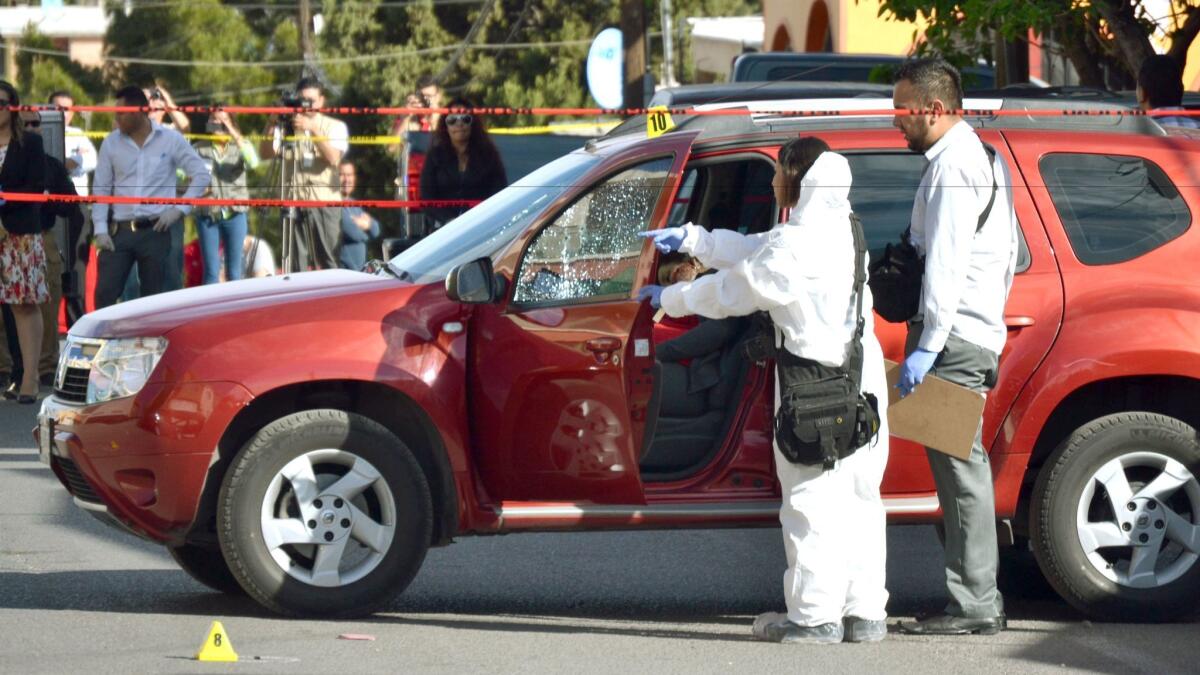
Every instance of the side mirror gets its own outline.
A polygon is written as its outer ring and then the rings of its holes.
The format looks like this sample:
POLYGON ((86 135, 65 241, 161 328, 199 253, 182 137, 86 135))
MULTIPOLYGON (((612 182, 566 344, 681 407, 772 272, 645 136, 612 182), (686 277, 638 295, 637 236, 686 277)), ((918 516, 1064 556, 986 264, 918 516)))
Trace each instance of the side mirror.
POLYGON ((485 304, 497 301, 503 293, 503 282, 494 274, 491 259, 484 257, 461 265, 451 270, 446 278, 446 293, 450 299, 467 304, 485 304))

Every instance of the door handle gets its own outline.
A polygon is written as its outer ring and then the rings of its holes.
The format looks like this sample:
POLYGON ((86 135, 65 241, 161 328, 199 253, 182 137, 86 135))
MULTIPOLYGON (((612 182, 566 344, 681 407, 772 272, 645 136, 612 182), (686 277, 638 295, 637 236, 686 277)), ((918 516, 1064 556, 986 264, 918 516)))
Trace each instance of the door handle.
POLYGON ((1035 324, 1035 320, 1032 316, 1009 315, 1005 315, 1005 321, 1006 325, 1010 330, 1015 329, 1019 329, 1031 326, 1035 324))
POLYGON ((597 354, 605 354, 614 352, 621 348, 622 344, 622 340, 615 337, 599 337, 587 340, 585 343, 586 348, 590 351, 597 354))

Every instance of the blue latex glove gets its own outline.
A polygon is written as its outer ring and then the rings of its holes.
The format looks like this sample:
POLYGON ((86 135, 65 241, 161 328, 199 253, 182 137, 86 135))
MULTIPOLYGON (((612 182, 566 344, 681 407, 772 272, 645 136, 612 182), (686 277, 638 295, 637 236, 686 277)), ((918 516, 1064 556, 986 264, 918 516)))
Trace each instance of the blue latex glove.
POLYGON ((662 229, 639 232, 638 235, 644 237, 651 238, 656 248, 662 252, 667 253, 679 250, 686 236, 686 229, 682 227, 672 227, 662 229))
POLYGON ((651 306, 656 309, 661 308, 661 297, 664 287, 657 285, 648 285, 643 287, 638 291, 637 300, 640 302, 649 299, 651 306))
POLYGON ((936 360, 938 353, 918 348, 906 358, 901 367, 900 377, 896 386, 899 390, 902 398, 910 394, 917 385, 921 384, 924 378, 932 368, 936 360))

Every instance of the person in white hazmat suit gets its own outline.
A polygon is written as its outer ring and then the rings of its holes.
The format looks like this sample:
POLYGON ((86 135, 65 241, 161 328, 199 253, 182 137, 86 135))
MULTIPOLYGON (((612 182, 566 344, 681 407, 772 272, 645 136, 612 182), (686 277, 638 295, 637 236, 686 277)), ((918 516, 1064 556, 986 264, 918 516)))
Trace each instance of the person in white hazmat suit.
MULTIPOLYGON (((772 187, 780 207, 794 206, 788 221, 763 234, 744 235, 728 230, 707 231, 693 224, 643 233, 662 251, 682 250, 718 272, 668 287, 644 287, 638 294, 673 317, 695 314, 714 319, 768 311, 787 352, 835 368, 844 365, 857 322, 854 290, 854 244, 848 196, 852 176, 847 160, 818 139, 811 137, 793 140, 781 148, 772 187)), ((775 445, 774 459, 783 497, 780 515, 787 560, 783 581, 787 612, 760 614, 753 626, 754 636, 765 641, 796 643, 868 642, 882 640, 886 636, 885 515, 879 489, 888 454, 887 391, 882 351, 874 333, 869 290, 864 283, 861 390, 876 396, 880 425, 877 437, 827 470, 820 465, 792 464, 775 445)), ((780 403, 777 375, 776 406, 780 403)))

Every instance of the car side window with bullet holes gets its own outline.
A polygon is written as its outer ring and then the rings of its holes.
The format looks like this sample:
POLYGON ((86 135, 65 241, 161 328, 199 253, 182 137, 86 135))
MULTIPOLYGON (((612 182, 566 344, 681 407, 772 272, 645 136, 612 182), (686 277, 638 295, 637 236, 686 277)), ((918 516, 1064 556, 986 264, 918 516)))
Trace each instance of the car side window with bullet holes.
POLYGON ((570 205, 537 234, 527 249, 517 274, 513 301, 519 305, 551 305, 588 299, 627 298, 631 293, 644 240, 637 233, 652 227, 651 219, 665 187, 673 161, 672 157, 663 157, 623 170, 603 181, 570 205))

